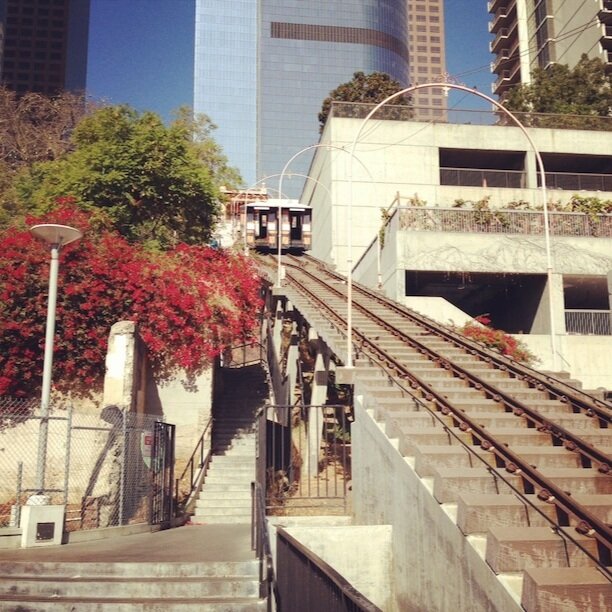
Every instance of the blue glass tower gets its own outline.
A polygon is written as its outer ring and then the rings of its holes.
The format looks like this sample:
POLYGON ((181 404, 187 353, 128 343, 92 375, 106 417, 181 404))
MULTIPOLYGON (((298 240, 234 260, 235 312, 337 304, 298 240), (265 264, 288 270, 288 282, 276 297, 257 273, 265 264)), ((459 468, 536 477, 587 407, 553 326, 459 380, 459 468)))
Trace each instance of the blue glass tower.
MULTIPOLYGON (((404 85, 408 85, 408 21, 406 0, 223 0, 196 0, 196 21, 194 93, 194 110, 207 114, 219 128, 216 136, 232 164, 240 169, 247 186, 264 177, 280 173, 288 159, 299 150, 317 142, 319 137, 318 113, 324 98, 340 84, 349 80, 355 71, 385 72, 404 85)), ((307 174, 311 156, 305 154, 296 159, 289 171, 298 174, 307 174)), ((287 196, 299 195, 303 181, 292 179, 282 188, 287 196)), ((270 180, 269 186, 275 185, 277 180, 270 180)))

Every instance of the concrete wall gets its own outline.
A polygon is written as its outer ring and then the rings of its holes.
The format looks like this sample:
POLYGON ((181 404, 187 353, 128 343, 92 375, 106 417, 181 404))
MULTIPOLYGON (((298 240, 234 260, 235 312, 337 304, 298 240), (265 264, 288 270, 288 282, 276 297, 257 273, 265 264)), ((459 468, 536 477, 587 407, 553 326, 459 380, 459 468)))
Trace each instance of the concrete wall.
MULTIPOLYGON (((334 526, 318 526, 287 527, 286 531, 311 551, 331 566, 362 594, 379 607, 387 612, 394 610, 392 575, 392 528, 388 525, 334 526)), ((284 571, 280 567, 279 572, 284 571)))
POLYGON ((353 490, 354 522, 359 524, 392 526, 393 580, 398 611, 407 612, 468 610, 472 612, 489 612, 493 610, 512 612, 521 609, 497 579, 493 572, 447 514, 447 508, 436 501, 426 485, 411 467, 409 459, 402 456, 367 409, 370 399, 363 397, 357 383, 355 401, 355 421, 352 426, 353 444, 353 490))
MULTIPOLYGON (((459 325, 463 322, 461 311, 451 314, 449 305, 428 303, 425 308, 423 298, 405 296, 405 270, 419 270, 535 274, 546 275, 547 261, 543 236, 488 234, 476 234, 398 230, 399 215, 395 213, 386 233, 385 244, 380 257, 380 268, 385 295, 403 303, 445 324, 452 320, 459 325)), ((581 381, 586 389, 612 388, 612 372, 609 366, 608 352, 612 344, 612 338, 604 336, 566 336, 563 276, 568 275, 608 277, 612 269, 611 240, 589 237, 555 237, 550 244, 554 269, 552 280, 554 326, 558 345, 558 360, 555 369, 569 372, 571 377, 581 381)), ((538 367, 547 370, 554 370, 551 353, 550 332, 550 295, 547 283, 540 297, 529 296, 539 300, 529 334, 520 336, 540 361, 538 367)), ((376 242, 372 242, 354 271, 354 280, 376 288, 377 253, 376 242)))
MULTIPOLYGON (((145 352, 132 322, 121 322, 114 325, 109 337, 104 390, 99 398, 79 400, 54 396, 52 403, 52 414, 59 416, 62 420, 50 420, 49 426, 46 468, 46 487, 63 489, 66 471, 67 444, 70 439, 69 492, 68 502, 80 503, 82 496, 105 497, 116 484, 116 452, 121 446, 121 427, 120 410, 126 410, 159 418, 176 425, 176 446, 177 468, 181 468, 191 454, 211 413, 213 374, 212 367, 194 380, 181 376, 162 385, 155 384, 147 366, 145 352), (67 418, 68 407, 72 407, 72 428, 69 434, 67 418)), ((0 448, 5 449, 0 458, 0 503, 14 497, 17 485, 16 478, 18 461, 23 463, 23 489, 34 489, 40 420, 29 418, 0 431, 0 448)))
MULTIPOLYGON (((399 191, 404 197, 416 194, 430 206, 451 207, 456 199, 477 200, 491 194, 491 207, 501 207, 513 200, 523 199, 536 206, 542 204, 542 192, 538 187, 531 146, 522 131, 516 127, 443 124, 431 124, 422 122, 376 121, 371 120, 360 136, 353 164, 350 155, 333 155, 321 148, 317 149, 310 172, 321 184, 313 182, 306 185, 301 201, 313 205, 313 255, 336 265, 339 271, 347 271, 347 260, 357 261, 366 247, 373 241, 380 226, 380 209, 389 207, 399 191), (528 179, 526 189, 496 189, 473 187, 441 186, 439 172, 439 148, 482 150, 521 151, 526 153, 528 179), (348 226, 352 233, 352 258, 348 252, 348 226)), ((609 136, 603 132, 572 130, 530 129, 529 133, 541 153, 548 152, 591 155, 612 155, 609 136)), ((363 121, 359 119, 331 118, 326 125, 320 142, 350 149, 363 121)), ((548 191, 548 201, 567 201, 574 191, 548 191)), ((585 192, 580 195, 612 199, 612 192, 585 192)))
MULTIPOLYGON (((610 365, 610 356, 612 352, 612 336, 594 336, 566 335, 557 337, 559 361, 560 369, 569 373, 572 379, 579 380, 585 390, 594 390, 601 388, 612 390, 612 369, 610 365)), ((538 369, 549 371, 553 369, 550 354, 550 335, 514 335, 519 339, 540 359, 538 369)))

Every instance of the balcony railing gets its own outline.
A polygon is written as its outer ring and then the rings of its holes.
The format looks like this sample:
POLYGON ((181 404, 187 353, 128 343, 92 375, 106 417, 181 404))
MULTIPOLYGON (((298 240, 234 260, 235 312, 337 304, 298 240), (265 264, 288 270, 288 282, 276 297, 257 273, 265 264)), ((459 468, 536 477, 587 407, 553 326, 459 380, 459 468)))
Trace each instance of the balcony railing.
MULTIPOLYGON (((546 182, 548 187, 552 189, 569 190, 594 191, 612 191, 612 174, 560 173, 556 173, 546 172, 546 182)), ((540 185, 540 176, 538 173, 538 185, 540 185)))
MULTIPOLYGON (((612 131, 612 117, 589 115, 573 115, 530 113, 517 113, 513 113, 526 127, 539 127, 563 129, 576 129, 606 131, 612 131)), ((514 122, 502 111, 491 111, 454 108, 445 110, 443 119, 438 118, 435 122, 442 122, 450 124, 493 125, 515 126, 514 122)), ((365 118, 376 105, 367 103, 334 101, 331 108, 330 117, 343 118, 365 118)), ((416 110, 421 107, 410 105, 386 105, 377 111, 373 118, 400 121, 423 121, 416 118, 416 110)), ((516 67, 507 74, 508 81, 517 74, 519 63, 516 67)), ((441 106, 435 108, 441 111, 441 106)))
POLYGON ((565 323, 567 334, 588 335, 612 335, 612 311, 608 310, 586 310, 570 309, 565 311, 565 323))
MULTIPOLYGON (((495 188, 526 188, 526 176, 523 171, 463 168, 440 167, 440 185, 473 186, 495 188)), ((561 172, 545 172, 547 188, 563 190, 612 192, 612 174, 569 173, 561 172)), ((539 187, 541 185, 541 176, 538 172, 537 178, 539 187)))
MULTIPOLYGON (((450 232, 534 235, 542 235, 544 231, 544 217, 541 211, 489 210, 482 211, 465 209, 425 208, 410 207, 400 209, 399 230, 450 232)), ((612 214, 591 216, 581 213, 550 212, 549 217, 549 230, 551 236, 558 236, 612 238, 612 214)))
POLYGON ((474 169, 441 167, 440 170, 440 185, 486 187, 495 188, 525 188, 525 182, 526 178, 525 173, 521 171, 482 169, 474 169))

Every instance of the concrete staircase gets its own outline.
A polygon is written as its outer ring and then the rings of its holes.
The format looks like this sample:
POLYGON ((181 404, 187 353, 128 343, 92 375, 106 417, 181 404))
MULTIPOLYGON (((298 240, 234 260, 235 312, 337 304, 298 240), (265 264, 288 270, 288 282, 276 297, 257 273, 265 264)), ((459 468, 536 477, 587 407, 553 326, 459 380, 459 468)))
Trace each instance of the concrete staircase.
POLYGON ((0 611, 46 612, 72 610, 105 612, 170 611, 205 610, 209 612, 251 612, 265 609, 265 601, 259 599, 258 561, 193 563, 178 562, 168 563, 134 563, 14 562, 0 562, 0 611))
POLYGON ((268 396, 268 391, 263 370, 260 366, 248 366, 243 368, 226 369, 222 371, 222 391, 215 400, 212 439, 213 455, 197 500, 192 522, 198 524, 251 523, 251 483, 255 478, 256 436, 255 429, 257 411, 268 396))

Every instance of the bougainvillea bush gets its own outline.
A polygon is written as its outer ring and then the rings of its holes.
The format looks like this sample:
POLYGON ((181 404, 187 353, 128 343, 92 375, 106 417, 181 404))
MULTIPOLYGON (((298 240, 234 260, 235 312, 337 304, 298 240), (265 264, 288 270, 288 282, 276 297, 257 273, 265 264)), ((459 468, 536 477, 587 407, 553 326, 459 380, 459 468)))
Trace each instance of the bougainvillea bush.
POLYGON ((102 388, 108 337, 111 326, 119 320, 134 320, 146 345, 155 376, 161 381, 180 369, 194 375, 203 370, 227 345, 248 340, 255 332, 260 305, 260 279, 247 259, 240 255, 203 246, 179 245, 171 251, 152 253, 127 242, 115 232, 94 228, 88 215, 68 205, 63 205, 44 218, 29 218, 23 228, 13 228, 0 233, 0 395, 27 396, 37 393, 41 384, 47 304, 50 250, 48 246, 32 236, 27 228, 33 224, 51 222, 75 226, 84 232, 83 238, 61 249, 60 256, 53 377, 56 390, 82 395, 102 388))
POLYGON ((496 329, 489 326, 490 320, 486 315, 482 315, 475 318, 475 322, 467 322, 457 330, 467 337, 499 352, 503 355, 507 356, 528 365, 533 365, 539 360, 528 349, 525 345, 515 338, 502 330, 496 329))

